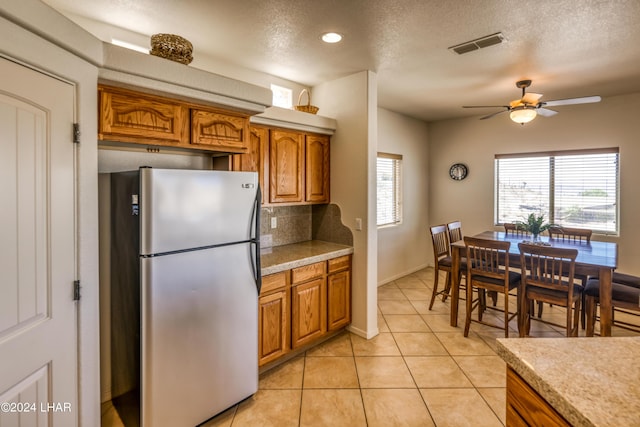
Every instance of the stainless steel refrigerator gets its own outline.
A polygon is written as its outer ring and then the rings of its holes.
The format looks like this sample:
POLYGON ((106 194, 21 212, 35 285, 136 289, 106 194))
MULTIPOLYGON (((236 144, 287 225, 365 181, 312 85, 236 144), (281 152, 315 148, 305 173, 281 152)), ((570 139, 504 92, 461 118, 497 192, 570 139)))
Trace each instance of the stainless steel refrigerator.
POLYGON ((256 392, 258 384, 258 296, 260 287, 259 232, 260 195, 256 173, 142 168, 138 171, 111 174, 111 361, 113 402, 126 425, 141 425, 145 427, 191 427, 203 422, 256 392))

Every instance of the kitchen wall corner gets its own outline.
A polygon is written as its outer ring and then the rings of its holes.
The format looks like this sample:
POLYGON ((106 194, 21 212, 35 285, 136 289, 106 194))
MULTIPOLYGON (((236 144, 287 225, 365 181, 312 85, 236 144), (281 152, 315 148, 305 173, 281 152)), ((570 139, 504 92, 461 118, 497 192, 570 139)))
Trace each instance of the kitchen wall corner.
POLYGON ((261 211, 260 231, 261 235, 261 246, 265 248, 275 246, 280 246, 312 240, 319 240, 353 246, 353 236, 349 228, 342 224, 340 208, 334 204, 329 205, 275 206, 263 207, 261 211), (271 228, 273 218, 275 218, 276 228, 271 228))
POLYGON ((333 204, 327 205, 314 205, 312 209, 312 235, 314 240, 319 240, 353 246, 353 235, 350 229, 342 223, 341 216, 341 211, 338 205, 333 204))

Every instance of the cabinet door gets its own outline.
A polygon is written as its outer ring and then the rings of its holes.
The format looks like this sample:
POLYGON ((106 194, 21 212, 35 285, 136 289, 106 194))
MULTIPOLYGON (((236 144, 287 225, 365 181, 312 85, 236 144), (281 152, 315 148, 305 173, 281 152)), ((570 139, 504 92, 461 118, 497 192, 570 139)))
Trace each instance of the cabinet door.
POLYGON ((235 114, 213 110, 199 109, 191 109, 191 135, 190 144, 203 145, 222 149, 221 150, 233 152, 246 152, 249 129, 249 119, 247 115, 241 114, 235 114))
POLYGON ((288 352, 289 348, 289 339, 288 331, 290 327, 288 314, 289 310, 289 303, 288 290, 282 290, 259 298, 259 344, 258 348, 259 358, 259 367, 280 357, 288 352))
POLYGON ((177 102, 173 102, 169 99, 116 88, 101 86, 99 90, 99 122, 98 139, 103 140, 123 142, 134 142, 146 144, 169 145, 185 144, 188 139, 188 109, 184 106, 177 102))
POLYGON ((271 203, 303 202, 303 193, 304 171, 303 167, 304 153, 304 135, 298 132, 275 129, 271 131, 270 144, 270 190, 269 199, 271 203))
POLYGON ((250 126, 248 145, 248 151, 243 154, 236 154, 232 156, 232 171, 241 171, 258 172, 259 176, 259 181, 262 194, 262 203, 268 203, 269 185, 265 185, 265 176, 268 182, 269 170, 268 154, 269 146, 269 132, 268 128, 256 126, 250 126))
POLYGON ((331 331, 341 328, 351 322, 351 297, 350 274, 350 270, 346 270, 341 272, 329 275, 327 280, 328 302, 328 330, 331 331))
POLYGON ((325 334, 327 329, 326 323, 326 310, 327 306, 326 297, 326 278, 323 277, 298 285, 292 287, 292 348, 297 348, 311 342, 325 334))
POLYGON ((506 420, 508 426, 518 426, 522 425, 567 427, 571 425, 524 380, 509 366, 507 368, 507 403, 506 420))
POLYGON ((329 137, 325 135, 306 135, 306 163, 305 168, 306 172, 305 187, 306 194, 304 199, 308 202, 319 203, 329 203, 329 184, 330 180, 329 175, 329 137))

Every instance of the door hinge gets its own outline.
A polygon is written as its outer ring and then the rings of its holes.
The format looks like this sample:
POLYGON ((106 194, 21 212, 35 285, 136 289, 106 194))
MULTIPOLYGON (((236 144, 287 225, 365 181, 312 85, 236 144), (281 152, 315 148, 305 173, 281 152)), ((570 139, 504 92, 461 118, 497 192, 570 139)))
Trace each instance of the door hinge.
POLYGON ((73 143, 78 144, 80 143, 80 128, 79 123, 73 123, 73 143))
POLYGON ((79 280, 75 280, 73 283, 74 287, 74 291, 73 300, 75 301, 79 301, 80 299, 80 282, 79 280))

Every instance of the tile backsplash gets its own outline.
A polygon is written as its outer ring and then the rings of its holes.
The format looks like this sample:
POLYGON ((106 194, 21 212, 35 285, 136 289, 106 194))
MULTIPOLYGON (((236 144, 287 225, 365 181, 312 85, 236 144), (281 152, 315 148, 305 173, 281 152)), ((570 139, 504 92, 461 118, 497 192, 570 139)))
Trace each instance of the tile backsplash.
POLYGON ((353 238, 350 230, 341 223, 340 210, 336 204, 329 205, 279 206, 264 207, 261 210, 261 222, 260 226, 261 236, 261 244, 263 248, 274 246, 279 246, 306 241, 314 239, 349 245, 353 245, 353 238), (275 228, 272 228, 272 221, 275 217, 275 228))

